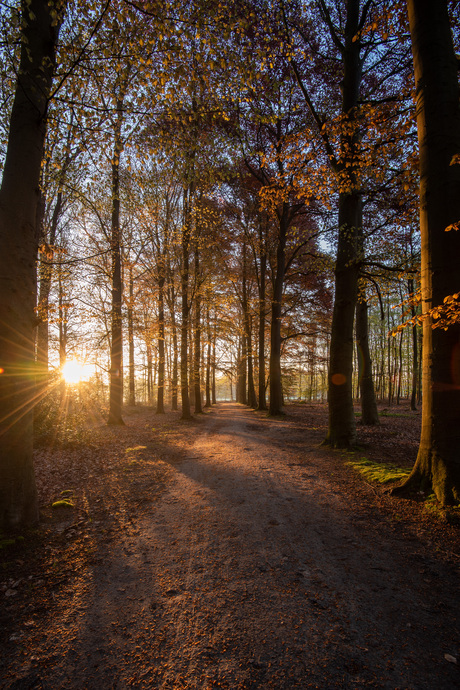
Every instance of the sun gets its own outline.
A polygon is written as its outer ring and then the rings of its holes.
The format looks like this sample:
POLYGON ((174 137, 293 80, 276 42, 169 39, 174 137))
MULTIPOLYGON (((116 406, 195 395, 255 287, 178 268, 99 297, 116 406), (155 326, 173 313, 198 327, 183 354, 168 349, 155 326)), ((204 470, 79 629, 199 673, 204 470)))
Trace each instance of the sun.
POLYGON ((66 362, 62 369, 62 376, 67 383, 74 384, 78 383, 83 380, 87 380, 91 375, 88 365, 86 365, 77 359, 73 359, 66 362))

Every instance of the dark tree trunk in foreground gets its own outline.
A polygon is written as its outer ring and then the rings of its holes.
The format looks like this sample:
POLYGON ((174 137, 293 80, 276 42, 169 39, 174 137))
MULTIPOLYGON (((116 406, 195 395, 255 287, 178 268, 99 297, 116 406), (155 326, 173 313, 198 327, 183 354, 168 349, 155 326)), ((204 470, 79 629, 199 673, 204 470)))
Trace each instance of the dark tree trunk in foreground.
MULTIPOLYGON (((453 47, 446 0, 407 0, 412 42, 417 102, 417 123, 420 153, 420 210, 422 261, 421 281, 423 313, 442 304, 444 297, 458 292, 460 283, 460 230, 446 232, 447 227, 460 221, 460 164, 451 164, 454 156, 460 156, 460 115, 457 61, 453 47)), ((432 488, 441 504, 454 504, 460 502, 460 324, 451 325, 446 329, 432 329, 432 318, 425 318, 423 324, 423 368, 422 427, 420 444, 416 462, 411 475, 400 490, 432 488)))
POLYGON ((35 351, 36 262, 38 245, 36 230, 36 213, 42 156, 46 130, 48 99, 54 74, 55 52, 59 27, 53 24, 53 7, 44 0, 22 1, 21 48, 20 64, 11 116, 7 150, 0 193, 0 235, 2 247, 0 254, 0 361, 3 372, 0 377, 0 531, 33 523, 38 519, 37 499, 32 457, 33 429, 33 410, 36 392, 34 379, 35 351))
POLYGON ((356 425, 353 407, 352 380, 353 366, 353 331, 358 281, 358 240, 362 224, 362 195, 355 182, 353 169, 359 162, 359 154, 357 150, 358 134, 355 121, 361 81, 360 40, 354 40, 357 34, 359 25, 359 0, 348 0, 343 57, 344 70, 342 112, 349 126, 341 135, 341 161, 339 165, 339 176, 343 187, 346 181, 348 189, 342 189, 339 194, 339 206, 338 219, 339 229, 337 255, 335 269, 335 295, 331 331, 328 398, 329 412, 329 429, 326 442, 334 447, 351 447, 356 441, 356 425))
POLYGON ((123 425, 122 412, 123 401, 122 338, 122 290, 121 267, 120 194, 119 165, 122 148, 121 130, 123 115, 123 108, 122 101, 117 101, 117 119, 115 123, 115 132, 114 151, 112 165, 112 213, 111 236, 112 280, 111 333, 110 362, 109 415, 107 424, 112 425, 123 425))
POLYGON ((379 419, 375 395, 372 371, 372 363, 370 354, 368 332, 368 307, 366 299, 361 299, 357 301, 356 310, 356 342, 358 358, 358 369, 362 415, 361 418, 361 424, 370 426, 379 424, 379 419))

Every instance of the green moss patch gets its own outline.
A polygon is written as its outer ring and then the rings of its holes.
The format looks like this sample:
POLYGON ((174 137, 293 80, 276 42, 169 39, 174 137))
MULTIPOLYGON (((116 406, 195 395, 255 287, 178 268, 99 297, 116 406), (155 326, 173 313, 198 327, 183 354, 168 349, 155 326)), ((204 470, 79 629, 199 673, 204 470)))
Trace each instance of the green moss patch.
POLYGON ((65 509, 74 508, 74 505, 70 500, 64 499, 53 502, 51 506, 54 509, 65 509))
POLYGON ((3 538, 5 539, 0 539, 0 550, 1 550, 10 546, 14 545, 16 542, 16 540, 15 539, 7 538, 3 538))
POLYGON ((361 458, 347 462, 346 464, 353 467, 356 470, 368 481, 372 481, 384 484, 390 482, 400 481, 406 478, 409 474, 408 469, 385 463, 378 463, 361 456, 361 458))

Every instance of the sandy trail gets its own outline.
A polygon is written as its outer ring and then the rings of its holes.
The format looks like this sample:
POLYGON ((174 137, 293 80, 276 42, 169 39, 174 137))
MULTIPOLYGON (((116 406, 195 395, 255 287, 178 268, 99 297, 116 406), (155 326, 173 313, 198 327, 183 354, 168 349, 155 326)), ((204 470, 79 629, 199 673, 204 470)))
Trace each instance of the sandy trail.
POLYGON ((90 570, 57 598, 55 620, 34 653, 41 672, 36 672, 33 658, 21 681, 9 687, 84 688, 293 688, 378 688, 451 689, 460 686, 459 668, 444 657, 458 653, 459 596, 443 584, 453 582, 452 567, 435 558, 416 538, 390 531, 376 509, 357 509, 341 491, 341 464, 331 464, 330 455, 302 433, 289 418, 270 420, 233 403, 215 407, 197 434, 191 432, 182 461, 171 461, 173 472, 168 488, 147 514, 133 520, 123 514, 123 500, 120 496, 121 529, 116 538, 94 536, 95 555, 90 570))

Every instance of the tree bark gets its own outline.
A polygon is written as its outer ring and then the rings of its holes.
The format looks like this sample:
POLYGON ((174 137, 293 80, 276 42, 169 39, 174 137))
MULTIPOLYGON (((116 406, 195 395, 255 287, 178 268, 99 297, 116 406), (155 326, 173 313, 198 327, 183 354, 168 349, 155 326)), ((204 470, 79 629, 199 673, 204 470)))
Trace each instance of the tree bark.
POLYGON ((337 255, 335 269, 335 296, 331 332, 328 399, 329 411, 329 429, 326 442, 334 447, 349 447, 355 444, 356 437, 356 424, 353 407, 352 383, 353 365, 353 330, 358 281, 358 240, 362 225, 362 195, 355 182, 354 167, 360 162, 357 150, 358 134, 355 130, 355 119, 361 81, 360 40, 354 40, 357 34, 359 25, 359 0, 348 0, 343 59, 344 70, 342 112, 351 131, 344 131, 341 136, 341 162, 339 168, 339 177, 343 176, 339 199, 338 223, 339 227, 337 255))
POLYGON ((52 15, 55 8, 44 0, 23 0, 21 4, 21 48, 20 63, 11 115, 7 150, 0 192, 0 231, 3 249, 0 254, 0 359, 2 370, 0 377, 0 531, 33 523, 38 519, 37 498, 32 457, 33 429, 33 408, 35 404, 35 348, 36 262, 38 243, 36 228, 36 211, 42 158, 46 131, 48 102, 55 68, 55 51, 60 27, 52 15))
MULTIPOLYGON (((417 326, 415 321, 411 329, 412 357, 412 375, 411 398, 410 406, 412 411, 417 411, 417 399, 418 377, 418 347, 417 326)), ((414 279, 408 279, 408 289, 409 297, 411 301, 414 294, 414 279)), ((411 307, 411 317, 415 319, 416 313, 416 306, 412 302, 411 307)))
POLYGON ((358 374, 360 391, 362 416, 361 417, 361 424, 370 426, 379 424, 379 419, 375 395, 372 371, 372 362, 369 348, 368 327, 368 306, 365 298, 357 301, 356 310, 356 341, 358 360, 358 374))
POLYGON ((115 132, 114 149, 112 165, 112 211, 111 234, 112 282, 111 332, 110 367, 109 410, 108 425, 123 425, 122 412, 123 401, 122 334, 122 290, 121 267, 120 195, 119 165, 122 148, 121 129, 123 117, 123 107, 122 100, 117 100, 117 118, 115 122, 115 132))
POLYGON ((283 202, 283 207, 280 215, 279 224, 279 234, 277 247, 276 264, 276 270, 271 308, 270 349, 269 371, 270 381, 269 385, 270 389, 269 414, 274 415, 282 414, 283 402, 282 382, 281 373, 281 332, 282 304, 285 270, 285 249, 288 224, 287 218, 288 214, 287 204, 283 202))
POLYGON ((216 338, 217 340, 216 326, 214 326, 213 332, 212 355, 212 365, 211 388, 211 400, 212 404, 216 404, 217 400, 216 399, 216 338))
POLYGON ((199 251, 198 246, 195 247, 194 264, 196 289, 195 290, 195 312, 194 335, 194 359, 193 370, 194 392, 194 412, 198 414, 203 412, 202 406, 201 387, 201 365, 201 303, 200 280, 200 272, 199 251))
POLYGON ((245 358, 246 362, 245 369, 247 373, 247 380, 245 385, 245 389, 247 388, 246 404, 253 408, 257 407, 257 402, 254 383, 253 360, 251 322, 251 316, 249 310, 249 302, 247 280, 247 253, 246 240, 243 243, 243 260, 242 283, 242 298, 243 324, 245 336, 245 358))
POLYGON ((165 278, 163 274, 160 274, 158 281, 158 327, 159 331, 158 336, 158 376, 157 401, 156 414, 165 414, 164 403, 165 373, 165 329, 164 306, 164 290, 165 278))
POLYGON ((182 317, 181 328, 180 361, 180 377, 181 389, 182 419, 191 419, 190 403, 188 381, 188 352, 189 308, 188 288, 189 278, 189 257, 190 235, 191 230, 190 225, 190 197, 191 193, 189 188, 184 189, 184 224, 181 244, 182 250, 181 291, 181 313, 182 317))
MULTIPOLYGON (((452 164, 454 156, 460 155, 460 113, 457 62, 453 46, 446 0, 408 0, 407 4, 411 34, 417 101, 417 124, 420 154, 420 214, 422 257, 421 285, 423 314, 442 304, 444 297, 457 293, 460 282, 460 231, 445 232, 447 227, 460 221, 460 165, 452 164)), ((432 329, 432 317, 425 317, 423 323, 423 370, 422 425, 420 445, 415 465, 402 490, 432 488, 442 505, 460 502, 460 426, 458 416, 460 408, 460 324, 456 323, 445 330, 440 328, 432 329)))
MULTIPOLYGON (((49 296, 51 288, 52 278, 52 257, 45 253, 40 256, 39 271, 39 276, 40 280, 38 300, 38 315, 40 320, 37 327, 37 361, 44 376, 47 376, 49 365, 49 296)), ((61 213, 62 203, 62 191, 60 188, 57 195, 47 242, 50 247, 50 253, 54 254, 54 246, 56 242, 56 236, 58 221, 61 213)))
POLYGON ((207 344, 206 367, 206 372, 205 395, 205 407, 211 407, 211 333, 212 333, 211 329, 210 314, 209 302, 208 300, 206 312, 207 328, 207 344))
POLYGON ((260 272, 259 295, 259 319, 258 342, 258 410, 267 410, 266 397, 265 362, 265 311, 266 307, 265 303, 266 299, 266 270, 267 256, 265 251, 262 251, 260 258, 260 272))
POLYGON ((128 401, 129 405, 134 406, 136 402, 135 395, 135 373, 134 350, 134 327, 133 318, 134 296, 134 283, 132 270, 132 266, 130 264, 129 271, 129 299, 127 312, 128 332, 128 342, 129 360, 128 364, 129 380, 129 394, 128 401))

